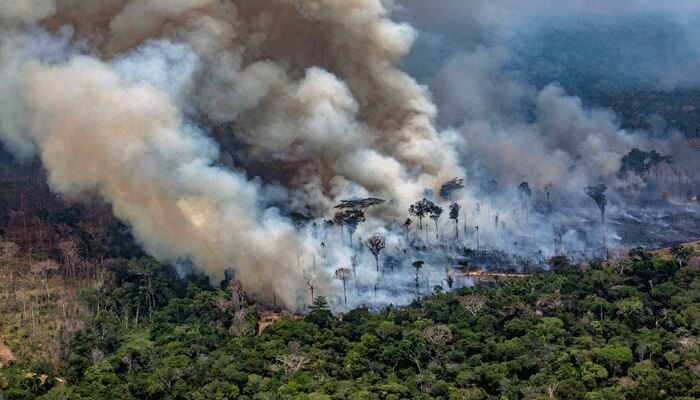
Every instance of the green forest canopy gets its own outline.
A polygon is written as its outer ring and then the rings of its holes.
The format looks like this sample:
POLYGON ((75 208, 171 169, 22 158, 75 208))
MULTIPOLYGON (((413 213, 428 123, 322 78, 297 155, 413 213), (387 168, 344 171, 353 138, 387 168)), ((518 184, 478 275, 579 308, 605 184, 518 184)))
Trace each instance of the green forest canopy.
POLYGON ((103 294, 86 287, 82 296, 92 308, 98 295, 101 307, 67 346, 59 366, 14 362, 4 366, 0 374, 0 393, 10 399, 498 399, 700 399, 700 270, 687 265, 688 252, 678 251, 675 259, 636 249, 626 261, 608 265, 593 263, 584 267, 571 266, 564 257, 556 258, 552 272, 517 280, 497 282, 493 287, 477 286, 431 296, 404 308, 389 307, 375 314, 362 307, 339 317, 331 315, 324 298, 317 297, 310 313, 302 320, 287 318, 270 326, 258 337, 256 327, 259 308, 244 301, 235 282, 224 282, 220 288, 211 287, 203 277, 179 278, 172 270, 147 257, 120 261, 113 266, 114 281, 103 294))

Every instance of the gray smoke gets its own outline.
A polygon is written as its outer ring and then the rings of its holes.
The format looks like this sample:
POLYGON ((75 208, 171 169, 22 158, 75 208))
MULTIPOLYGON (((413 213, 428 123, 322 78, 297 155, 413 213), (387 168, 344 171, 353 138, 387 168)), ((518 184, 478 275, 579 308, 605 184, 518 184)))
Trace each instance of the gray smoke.
MULTIPOLYGON (((557 235, 573 250, 582 250, 594 240, 572 226, 596 213, 580 189, 600 180, 611 186, 611 215, 626 188, 641 184, 639 177, 618 175, 622 156, 633 147, 670 152, 674 143, 620 128, 613 112, 589 108, 553 81, 540 87, 526 80, 514 66, 507 40, 534 17, 583 11, 584 7, 547 2, 538 7, 520 2, 471 2, 447 0, 437 5, 423 1, 339 0, 34 0, 15 3, 0 0, 0 140, 19 158, 40 158, 46 170, 51 188, 62 195, 80 199, 96 196, 111 204, 116 216, 131 226, 135 237, 151 255, 175 265, 195 265, 216 281, 232 267, 251 295, 298 309, 308 302, 307 279, 339 306, 340 283, 332 279, 334 268, 349 267, 351 255, 361 253, 354 289, 363 292, 351 304, 405 302, 415 294, 404 291, 412 285, 411 260, 426 259, 419 295, 445 280, 444 266, 454 264, 452 257, 415 248, 436 244, 421 231, 400 232, 409 204, 438 191, 443 181, 465 176, 467 188, 453 197, 463 206, 464 237, 459 245, 473 246, 475 225, 481 226, 482 244, 507 249, 517 240, 521 254, 545 248, 550 255, 557 235), (341 199, 380 196, 387 204, 369 211, 354 240, 379 233, 388 239, 382 260, 398 268, 395 272, 377 275, 367 252, 345 246, 340 228, 321 228, 341 199), (527 212, 530 205, 541 212, 542 187, 551 184, 560 204, 565 201, 580 211, 558 209, 548 215, 527 212), (296 210, 313 216, 320 229, 296 229, 285 215, 296 210), (514 190, 524 180, 535 189, 530 203, 523 207, 514 190), (485 193, 486 181, 497 179, 499 189, 485 193), (553 232, 552 226, 569 225, 560 236, 553 232), (497 214, 501 223, 490 229, 497 214)), ((666 2, 662 7, 646 1, 607 2, 585 2, 590 15, 613 15, 652 8, 667 12, 685 11, 684 2, 666 2)), ((437 224, 442 235, 455 228, 445 216, 437 224)))
MULTIPOLYGON (((496 214, 508 228, 483 241, 500 248, 513 248, 513 242, 526 240, 532 251, 543 250, 551 255, 560 229, 568 251, 577 252, 599 245, 598 235, 586 235, 594 228, 595 204, 585 197, 581 188, 604 181, 610 188, 612 214, 654 225, 649 214, 662 215, 696 210, 688 207, 688 191, 698 193, 698 152, 687 147, 681 131, 652 129, 648 131, 623 129, 618 116, 606 109, 594 107, 566 90, 613 81, 612 88, 631 87, 656 90, 697 89, 697 68, 700 58, 697 23, 700 19, 700 5, 682 1, 659 2, 639 1, 609 2, 602 1, 544 2, 446 0, 437 5, 428 2, 405 0, 392 2, 396 20, 407 21, 419 31, 417 43, 400 65, 430 88, 439 111, 437 121, 457 150, 467 174, 467 190, 472 194, 461 202, 474 211, 469 224, 493 227, 496 214), (623 158, 633 147, 673 155, 676 161, 672 166, 664 165, 644 178, 636 174, 619 174, 623 158), (515 188, 524 180, 534 186, 533 203, 540 215, 531 215, 529 222, 516 211, 521 207, 515 188), (488 180, 498 181, 498 188, 492 195, 484 195, 488 180), (550 187, 553 210, 547 210, 545 187, 550 187), (660 203, 661 195, 667 196, 670 191, 670 202, 660 203)), ((636 245, 621 238, 626 222, 612 228, 611 245, 636 245)), ((665 225, 658 230, 674 230, 665 225)))
MULTIPOLYGON (((296 254, 317 252, 318 242, 296 231, 282 213, 301 207, 317 215, 325 215, 339 199, 370 194, 391 200, 383 218, 395 216, 426 188, 437 189, 442 181, 459 172, 454 152, 443 145, 433 123, 436 111, 423 88, 393 64, 410 49, 415 33, 409 25, 392 23, 380 1, 216 1, 212 0, 82 1, 25 1, 0 6, 0 74, 4 84, 0 92, 0 138, 18 158, 40 157, 54 191, 73 198, 97 195, 112 205, 116 216, 131 226, 135 236, 149 253, 175 265, 192 263, 217 280, 231 266, 253 296, 269 300, 274 297, 290 308, 300 308, 304 275, 313 274, 322 292, 329 292, 330 274, 322 270, 306 272, 296 254), (278 204, 287 204, 291 210, 279 210, 278 204)), ((379 227, 379 220, 367 225, 379 227)))

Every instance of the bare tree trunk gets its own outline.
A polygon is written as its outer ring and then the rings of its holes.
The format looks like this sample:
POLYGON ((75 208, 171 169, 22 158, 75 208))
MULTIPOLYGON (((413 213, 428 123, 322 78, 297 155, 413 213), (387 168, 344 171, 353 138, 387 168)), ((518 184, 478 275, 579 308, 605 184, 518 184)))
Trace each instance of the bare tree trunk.
POLYGON ((608 238, 608 230, 607 225, 605 222, 605 220, 603 220, 604 230, 604 240, 603 244, 604 244, 605 255, 605 259, 608 260, 609 258, 608 246, 607 242, 608 238))
POLYGON ((345 309, 347 312, 347 300, 346 287, 346 283, 347 282, 343 281, 344 295, 344 299, 345 309))

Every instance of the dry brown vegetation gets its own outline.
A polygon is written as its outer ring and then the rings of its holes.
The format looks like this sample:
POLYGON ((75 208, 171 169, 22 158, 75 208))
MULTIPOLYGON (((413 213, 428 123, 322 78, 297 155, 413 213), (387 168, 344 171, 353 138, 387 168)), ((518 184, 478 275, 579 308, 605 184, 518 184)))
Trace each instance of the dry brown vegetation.
POLYGON ((0 333, 9 349, 19 358, 47 361, 53 363, 58 362, 62 344, 71 338, 82 326, 80 321, 88 312, 77 299, 81 288, 93 282, 84 279, 76 280, 68 279, 60 273, 61 266, 54 261, 36 261, 25 255, 12 257, 3 257, 0 262, 3 278, 0 282, 0 333))
POLYGON ((84 287, 101 288, 107 279, 107 266, 110 258, 111 232, 118 224, 105 205, 73 204, 51 194, 46 184, 46 176, 30 164, 22 166, 0 162, 0 345, 0 362, 9 356, 55 363, 59 360, 62 345, 82 327, 80 321, 92 311, 85 308, 78 299, 84 287))

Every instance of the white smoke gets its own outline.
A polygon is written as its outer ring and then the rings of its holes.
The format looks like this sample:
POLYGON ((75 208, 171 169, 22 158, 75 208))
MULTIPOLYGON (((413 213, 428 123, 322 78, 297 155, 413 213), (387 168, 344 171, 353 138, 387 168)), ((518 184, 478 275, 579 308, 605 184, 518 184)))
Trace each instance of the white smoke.
MULTIPOLYGON (((324 217, 338 200, 359 194, 389 199, 383 218, 393 220, 426 188, 436 190, 441 182, 459 173, 454 152, 445 148, 432 123, 436 112, 424 89, 393 64, 409 50, 415 32, 408 26, 391 22, 381 1, 273 1, 153 0, 77 2, 28 1, 15 8, 7 4, 0 8, 0 75, 5 83, 0 91, 0 138, 19 157, 40 157, 54 191, 74 198, 97 195, 112 205, 116 216, 131 226, 135 237, 151 255, 176 265, 192 263, 217 280, 231 266, 252 295, 270 301, 273 297, 290 308, 300 308, 305 276, 312 276, 322 292, 329 292, 329 275, 322 270, 308 271, 309 259, 301 267, 298 254, 317 254, 318 241, 297 232, 282 214, 299 207, 324 217), (223 127, 220 145, 201 126, 223 127), (291 209, 281 210, 273 204, 287 204, 291 209)), ((367 224, 379 228, 378 220, 367 224)))
MULTIPOLYGON (((622 130, 611 112, 584 107, 580 99, 566 94, 556 82, 538 89, 504 67, 510 56, 505 41, 521 21, 547 13, 586 12, 582 5, 545 2, 542 8, 520 2, 472 2, 446 0, 438 5, 423 1, 355 0, 33 0, 12 4, 0 1, 0 139, 18 158, 40 157, 55 192, 78 198, 97 195, 112 205, 116 216, 131 226, 135 237, 150 254, 175 265, 195 265, 216 281, 231 266, 251 294, 260 299, 276 299, 292 309, 307 302, 306 279, 313 280, 319 294, 331 295, 339 305, 339 284, 329 272, 348 265, 355 250, 341 244, 341 230, 321 227, 339 200, 357 197, 378 197, 388 200, 384 207, 368 210, 368 221, 359 227, 354 240, 379 233, 388 238, 384 254, 409 265, 408 239, 432 244, 434 232, 400 232, 409 204, 438 190, 444 181, 467 174, 467 189, 456 195, 465 215, 460 217, 461 245, 475 246, 475 226, 481 226, 482 244, 508 249, 517 241, 531 251, 552 245, 552 225, 597 213, 560 213, 532 221, 514 189, 521 181, 531 181, 537 199, 549 183, 576 208, 589 201, 580 189, 599 179, 621 188, 631 183, 618 176, 622 156, 633 147, 665 148, 646 134, 622 130), (425 43, 447 50, 448 56, 422 63, 424 87, 396 66, 404 60, 420 32, 419 51, 427 51, 425 43), (316 216, 317 228, 298 231, 284 215, 295 210, 316 216), (484 195, 484 182, 496 178, 505 196, 484 195), (418 25, 419 30, 390 19, 394 16, 418 25), (437 32, 424 30, 426 24, 438 26, 437 32), (458 44, 444 42, 445 34, 458 44)), ((371 256, 362 251, 357 288, 375 286, 376 300, 355 298, 351 304, 392 302, 398 287, 412 280, 404 271, 380 276, 373 273, 371 256)), ((607 15, 653 6, 643 1, 615 3, 595 1, 592 9, 607 15)), ((424 258, 436 284, 442 281, 442 266, 453 261, 418 251, 409 256, 424 258)), ((561 235, 574 248, 583 250, 586 238, 572 228, 561 235)), ((444 215, 437 228, 445 235, 455 228, 444 215)), ((666 9, 677 10, 681 2, 667 2, 666 9)))

